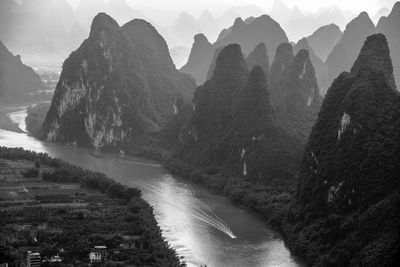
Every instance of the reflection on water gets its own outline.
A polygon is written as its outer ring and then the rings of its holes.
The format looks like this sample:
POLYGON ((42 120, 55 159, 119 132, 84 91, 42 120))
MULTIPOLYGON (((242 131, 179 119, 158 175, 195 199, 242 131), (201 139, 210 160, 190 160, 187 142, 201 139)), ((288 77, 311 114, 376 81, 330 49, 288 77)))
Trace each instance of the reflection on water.
MULTIPOLYGON (((220 267, 221 266, 300 266, 285 247, 281 237, 270 229, 256 216, 234 205, 226 198, 214 195, 204 188, 190 182, 173 177, 161 166, 155 162, 135 157, 122 157, 113 154, 97 152, 92 150, 43 142, 37 140, 25 133, 16 133, 0 130, 0 146, 19 147, 40 152, 45 152, 52 156, 83 167, 99 171, 126 185, 140 188, 143 192, 143 196, 154 208, 155 217, 159 224, 166 239, 187 262, 189 266, 198 266, 203 265, 220 267)), ((18 111, 9 115, 24 131, 26 111, 18 111)))
POLYGON ((14 112, 8 114, 12 122, 16 123, 21 130, 25 132, 27 132, 25 120, 26 114, 26 110, 24 110, 28 107, 21 107, 21 110, 14 112))

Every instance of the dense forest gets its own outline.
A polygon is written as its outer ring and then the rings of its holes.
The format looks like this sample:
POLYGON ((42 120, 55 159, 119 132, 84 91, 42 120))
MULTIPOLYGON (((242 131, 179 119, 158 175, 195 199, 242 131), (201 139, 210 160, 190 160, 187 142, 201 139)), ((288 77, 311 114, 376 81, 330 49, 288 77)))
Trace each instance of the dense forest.
POLYGON ((368 37, 350 72, 342 72, 329 89, 325 98, 317 121, 312 130, 304 155, 296 194, 285 218, 284 231, 287 235, 289 244, 293 251, 306 257, 312 266, 394 266, 397 262, 395 255, 399 255, 400 249, 399 240, 400 206, 399 159, 400 155, 399 134, 400 97, 395 88, 393 70, 388 45, 384 35, 379 34, 368 37))

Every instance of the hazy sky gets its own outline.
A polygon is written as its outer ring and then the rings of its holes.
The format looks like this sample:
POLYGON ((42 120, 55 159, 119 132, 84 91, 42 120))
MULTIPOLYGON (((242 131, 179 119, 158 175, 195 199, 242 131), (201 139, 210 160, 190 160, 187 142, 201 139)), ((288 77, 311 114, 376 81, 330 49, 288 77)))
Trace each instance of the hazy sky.
MULTIPOLYGON (((194 8, 209 9, 211 12, 216 13, 220 12, 228 6, 237 5, 246 5, 253 4, 257 5, 265 11, 269 10, 274 0, 126 0, 132 6, 144 6, 169 10, 173 9, 176 10, 189 10, 194 8)), ((389 8, 397 1, 395 0, 283 0, 287 5, 291 7, 296 5, 302 9, 308 11, 315 11, 324 6, 328 7, 329 6, 335 5, 343 9, 348 9, 354 12, 368 11, 372 14, 376 13, 381 7, 385 6, 389 8)), ((79 0, 68 0, 75 7, 79 0)))

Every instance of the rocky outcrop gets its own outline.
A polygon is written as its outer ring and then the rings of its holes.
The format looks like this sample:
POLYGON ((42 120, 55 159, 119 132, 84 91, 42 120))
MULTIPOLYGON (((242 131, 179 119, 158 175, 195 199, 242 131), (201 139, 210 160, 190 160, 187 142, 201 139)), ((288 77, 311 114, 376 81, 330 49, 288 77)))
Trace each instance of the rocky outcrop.
POLYGON ((45 90, 46 88, 39 76, 35 73, 33 69, 23 64, 19 55, 15 56, 6 48, 4 44, 0 41, 0 103, 9 103, 22 102, 32 100, 31 98, 38 94, 40 90, 45 90))
POLYGON ((293 49, 290 44, 284 43, 278 47, 275 58, 271 67, 271 80, 270 84, 271 100, 272 104, 275 108, 278 120, 288 131, 304 142, 306 141, 311 130, 311 128, 316 119, 322 99, 320 95, 314 68, 309 56, 309 51, 301 49, 295 57, 293 54, 293 49))
POLYGON ((276 108, 280 105, 282 105, 285 100, 285 94, 284 81, 287 81, 289 79, 290 71, 294 58, 293 49, 292 45, 288 43, 284 43, 279 45, 276 51, 275 57, 272 63, 271 68, 270 92, 271 96, 271 102, 274 108, 276 108))
POLYGON ((202 84, 206 81, 207 75, 207 71, 211 63, 214 50, 212 45, 203 34, 197 34, 194 38, 194 42, 187 62, 180 70, 185 73, 192 75, 195 79, 197 84, 202 84))
MULTIPOLYGON (((203 85, 197 88, 193 100, 192 114, 188 122, 185 126, 186 137, 180 136, 180 154, 185 161, 197 166, 213 168, 218 166, 221 173, 234 175, 258 183, 270 184, 276 179, 284 183, 290 180, 299 161, 300 142, 290 135, 280 124, 277 120, 269 99, 268 81, 261 66, 255 65, 249 73, 239 45, 232 44, 225 46, 217 56, 212 77, 203 85), (288 163, 282 167, 284 159, 288 163)), ((261 44, 258 49, 266 56, 265 50, 261 44)))
POLYGON ((136 141, 147 132, 160 129, 174 114, 174 101, 177 96, 190 97, 194 88, 194 81, 186 75, 180 73, 176 70, 168 51, 165 41, 151 25, 143 20, 136 19, 120 27, 111 17, 101 12, 94 18, 89 36, 78 49, 69 56, 64 63, 62 72, 53 99, 51 106, 42 128, 42 137, 48 140, 90 146, 98 148, 106 147, 117 148, 127 143, 136 141))
POLYGON ((394 80, 388 46, 383 34, 369 36, 350 72, 344 72, 334 81, 327 94, 305 150, 296 198, 288 214, 284 228, 289 239, 289 244, 295 252, 306 256, 312 266, 391 266, 395 264, 399 250, 399 234, 397 225, 400 221, 398 210, 400 206, 400 184, 398 178, 399 169, 398 159, 400 152, 399 140, 400 120, 400 96, 393 88, 394 80))
POLYGON ((239 45, 229 45, 222 50, 217 57, 215 70, 211 79, 207 81, 204 85, 197 88, 192 101, 194 106, 193 131, 193 137, 194 145, 191 155, 201 154, 202 158, 198 164, 205 164, 222 163, 227 156, 228 151, 224 148, 225 144, 224 140, 232 126, 233 120, 232 108, 234 100, 244 85, 248 75, 248 70, 246 65, 239 45))
POLYGON ((328 86, 327 84, 328 76, 328 72, 327 68, 325 64, 314 52, 314 51, 309 44, 306 38, 301 38, 303 39, 299 40, 297 44, 293 46, 294 53, 298 53, 301 49, 307 50, 309 52, 309 56, 312 63, 313 64, 321 95, 325 95, 328 86))
POLYGON ((294 138, 282 127, 278 121, 270 103, 268 85, 265 74, 261 67, 257 65, 251 71, 246 83, 239 94, 233 109, 234 115, 234 120, 232 130, 229 135, 232 149, 227 160, 230 166, 234 166, 240 175, 254 183, 271 184, 276 180, 283 184, 288 183, 293 180, 293 175, 299 162, 300 142, 294 138), (281 164, 284 160, 286 162, 285 167, 281 164))

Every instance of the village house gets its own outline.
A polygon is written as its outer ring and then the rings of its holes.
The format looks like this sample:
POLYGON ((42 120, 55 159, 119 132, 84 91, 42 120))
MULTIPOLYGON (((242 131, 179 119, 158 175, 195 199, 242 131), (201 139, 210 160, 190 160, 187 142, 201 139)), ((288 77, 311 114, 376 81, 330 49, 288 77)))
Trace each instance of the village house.
POLYGON ((91 251, 89 254, 89 259, 91 263, 94 263, 103 262, 107 260, 107 247, 105 246, 95 246, 91 251))

